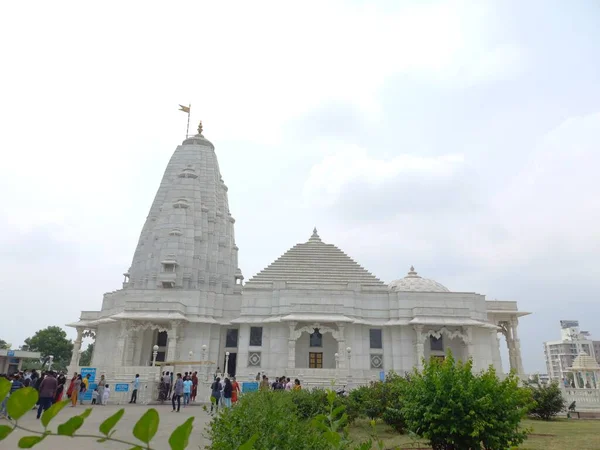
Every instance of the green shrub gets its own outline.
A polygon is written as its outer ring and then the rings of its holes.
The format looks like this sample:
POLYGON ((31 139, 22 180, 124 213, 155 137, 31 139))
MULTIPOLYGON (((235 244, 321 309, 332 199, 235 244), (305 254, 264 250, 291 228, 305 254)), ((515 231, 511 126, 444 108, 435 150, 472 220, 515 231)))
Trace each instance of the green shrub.
MULTIPOLYGON (((304 390, 287 392, 286 395, 290 396, 297 409, 297 413, 299 417, 307 420, 311 419, 320 414, 325 414, 329 408, 327 396, 328 392, 323 389, 314 389, 310 390, 304 390)), ((351 423, 359 416, 359 410, 357 405, 353 403, 349 397, 342 397, 335 395, 334 407, 344 406, 348 422, 351 423)))
POLYGON ((527 383, 527 387, 531 393, 535 403, 528 413, 532 416, 544 420, 550 420, 565 409, 566 403, 564 399, 558 383, 554 382, 547 386, 542 386, 539 382, 538 378, 527 383))
POLYGON ((256 439, 253 443, 255 449, 321 450, 329 447, 321 433, 306 420, 300 417, 297 408, 288 392, 265 391, 245 394, 241 396, 235 407, 224 410, 212 420, 207 431, 208 435, 212 442, 211 449, 218 450, 237 450, 240 446, 253 438, 256 439))
POLYGON ((501 382, 492 367, 479 374, 472 373, 472 362, 456 362, 449 352, 443 363, 435 360, 426 363, 422 372, 415 371, 411 377, 410 382, 404 384, 402 395, 403 404, 401 410, 408 429, 428 441, 434 450, 454 450, 473 449, 502 450, 517 446, 526 439, 528 431, 521 428, 520 423, 532 403, 531 395, 528 389, 519 389, 517 377, 512 374, 501 382))
POLYGON ((356 414, 373 419, 379 418, 399 432, 404 431, 405 426, 401 410, 402 406, 402 389, 407 380, 392 372, 386 376, 385 382, 373 382, 366 386, 362 386, 352 390, 349 396, 349 405, 356 414))

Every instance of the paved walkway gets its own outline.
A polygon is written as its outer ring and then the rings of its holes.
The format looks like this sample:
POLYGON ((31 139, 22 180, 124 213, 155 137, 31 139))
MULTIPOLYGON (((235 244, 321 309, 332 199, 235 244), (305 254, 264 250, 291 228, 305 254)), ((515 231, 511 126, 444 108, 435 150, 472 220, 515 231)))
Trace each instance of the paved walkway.
MULTIPOLYGON (((147 406, 137 405, 126 405, 124 415, 116 427, 116 432, 114 437, 124 439, 131 442, 138 442, 131 432, 139 417, 151 406, 160 412, 160 423, 158 431, 152 442, 152 447, 156 449, 169 449, 168 438, 173 430, 191 416, 195 416, 194 427, 188 447, 190 449, 203 449, 210 442, 204 437, 206 425, 210 422, 210 417, 201 406, 193 406, 182 408, 180 413, 171 413, 171 406, 165 403, 164 405, 147 406)), ((97 443, 94 439, 86 438, 74 438, 50 436, 33 449, 48 450, 119 449, 127 450, 129 447, 124 444, 112 443, 97 443)), ((93 411, 76 434, 99 434, 98 427, 105 419, 116 412, 121 406, 107 405, 109 406, 95 406, 93 411)), ((66 406, 50 424, 50 428, 54 433, 58 425, 65 422, 69 417, 82 413, 87 405, 74 407, 66 406)), ((18 440, 22 437, 31 434, 20 430, 14 430, 9 437, 0 442, 0 450, 16 449, 18 440)), ((43 431, 43 427, 36 418, 36 411, 31 411, 20 420, 19 424, 30 429, 43 431)), ((0 424, 7 424, 6 420, 0 418, 0 424)))

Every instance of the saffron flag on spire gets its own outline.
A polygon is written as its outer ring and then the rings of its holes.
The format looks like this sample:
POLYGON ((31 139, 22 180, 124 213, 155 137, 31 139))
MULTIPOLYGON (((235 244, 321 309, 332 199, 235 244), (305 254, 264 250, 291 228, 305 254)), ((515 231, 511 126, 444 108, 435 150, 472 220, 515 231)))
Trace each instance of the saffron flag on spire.
POLYGON ((190 107, 182 105, 179 105, 179 110, 187 113, 190 113, 190 107))

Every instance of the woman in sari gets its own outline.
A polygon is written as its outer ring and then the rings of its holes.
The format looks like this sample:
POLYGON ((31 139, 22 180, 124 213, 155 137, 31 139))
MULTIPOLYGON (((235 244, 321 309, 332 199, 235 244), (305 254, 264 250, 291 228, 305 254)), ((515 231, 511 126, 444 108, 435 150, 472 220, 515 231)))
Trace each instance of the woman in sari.
POLYGON ((65 376, 61 374, 57 378, 57 388, 54 399, 54 403, 57 403, 61 401, 63 394, 64 390, 64 386, 66 382, 66 380, 65 376))
POLYGON ((192 379, 192 386, 191 399, 194 403, 195 402, 197 394, 198 382, 197 372, 195 371, 192 376, 191 381, 192 379))
POLYGON ((240 387, 238 382, 237 382, 235 376, 231 379, 233 380, 232 385, 232 394, 231 399, 232 403, 236 403, 238 399, 238 394, 241 392, 240 387))
POLYGON ((72 383, 73 389, 71 395, 71 407, 75 407, 77 404, 78 397, 80 393, 80 391, 82 384, 82 379, 81 375, 78 375, 74 382, 72 383))
POLYGON ((69 386, 67 390, 67 397, 70 398, 71 398, 73 390, 74 390, 75 382, 77 379, 78 374, 75 372, 70 382, 69 386))

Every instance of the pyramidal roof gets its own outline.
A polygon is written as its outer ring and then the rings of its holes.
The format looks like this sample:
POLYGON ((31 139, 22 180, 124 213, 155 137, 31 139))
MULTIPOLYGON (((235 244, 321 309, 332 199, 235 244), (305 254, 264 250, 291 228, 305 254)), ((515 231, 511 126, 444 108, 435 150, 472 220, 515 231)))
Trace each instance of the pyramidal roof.
POLYGON ((271 264, 253 277, 245 284, 246 288, 258 284, 271 283, 277 281, 284 281, 294 283, 319 284, 338 284, 357 283, 361 285, 373 285, 384 286, 383 282, 361 266, 336 246, 322 242, 315 227, 312 235, 308 241, 294 246, 271 264))

